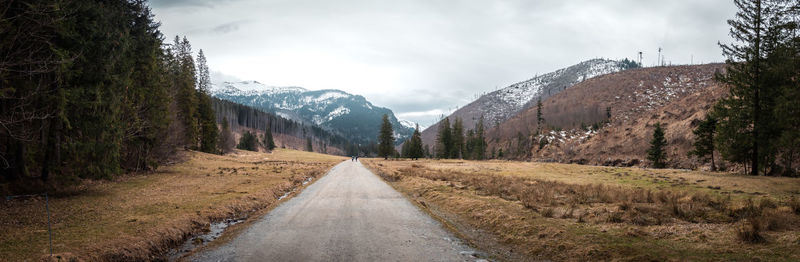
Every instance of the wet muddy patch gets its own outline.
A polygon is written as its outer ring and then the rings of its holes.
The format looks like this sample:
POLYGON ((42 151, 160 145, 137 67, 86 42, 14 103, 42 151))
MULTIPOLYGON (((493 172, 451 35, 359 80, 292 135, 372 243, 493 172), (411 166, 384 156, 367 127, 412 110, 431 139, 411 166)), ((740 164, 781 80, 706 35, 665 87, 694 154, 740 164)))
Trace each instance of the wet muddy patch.
POLYGON ((219 238, 228 227, 245 221, 247 217, 241 217, 243 218, 227 219, 222 221, 211 223, 203 234, 197 235, 187 239, 180 247, 173 249, 168 255, 170 261, 175 261, 194 250, 198 249, 219 238))

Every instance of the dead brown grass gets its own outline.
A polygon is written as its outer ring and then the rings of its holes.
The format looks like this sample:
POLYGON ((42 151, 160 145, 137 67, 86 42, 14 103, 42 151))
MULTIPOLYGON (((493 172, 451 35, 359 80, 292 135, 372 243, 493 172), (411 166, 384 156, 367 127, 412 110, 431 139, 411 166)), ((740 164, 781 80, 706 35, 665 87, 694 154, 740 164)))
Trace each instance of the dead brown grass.
POLYGON ((488 236, 471 236, 474 243, 497 241, 501 249, 510 249, 525 255, 516 257, 506 252, 492 252, 501 259, 608 260, 648 260, 652 259, 703 260, 733 259, 738 260, 764 259, 769 260, 799 260, 800 229, 797 225, 798 215, 794 213, 792 196, 800 187, 797 180, 766 178, 754 185, 748 177, 685 171, 590 167, 573 165, 526 163, 498 161, 486 162, 458 161, 387 161, 366 159, 365 164, 415 200, 427 203, 426 208, 440 211, 447 221, 458 224, 452 228, 468 228, 463 232, 479 231, 488 232, 488 236), (742 242, 765 244, 740 247, 742 242), (770 185, 784 183, 776 188, 770 185))
MULTIPOLYGON (((344 158, 289 150, 277 150, 271 154, 240 151, 226 156, 189 152, 185 162, 163 168, 156 173, 131 175, 114 181, 98 181, 85 183, 80 194, 50 199, 54 235, 53 244, 54 252, 64 260, 75 259, 89 261, 128 261, 159 260, 170 248, 179 244, 192 234, 205 230, 210 222, 236 217, 241 218, 255 211, 271 207, 281 195, 302 183, 307 177, 318 177, 344 158)), ((0 244, 0 260, 17 261, 32 261, 47 258, 47 221, 44 212, 44 199, 33 198, 23 200, 3 201, 0 207, 0 229, 3 233, 0 244)))

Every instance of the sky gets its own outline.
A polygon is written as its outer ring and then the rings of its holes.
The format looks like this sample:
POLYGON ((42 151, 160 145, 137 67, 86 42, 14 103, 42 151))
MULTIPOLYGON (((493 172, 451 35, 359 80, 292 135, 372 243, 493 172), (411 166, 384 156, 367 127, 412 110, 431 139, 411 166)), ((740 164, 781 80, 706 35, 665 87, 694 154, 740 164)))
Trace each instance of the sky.
POLYGON ((734 16, 736 10, 732 0, 547 0, 357 0, 345 1, 323 0, 151 0, 151 6, 167 40, 179 35, 187 37, 195 51, 202 49, 207 57, 213 82, 255 80, 270 86, 298 86, 313 90, 336 89, 363 96, 376 105, 391 108, 399 118, 430 125, 440 116, 474 100, 478 95, 593 58, 635 59, 642 50, 644 66, 656 64, 659 46, 668 64, 724 62, 717 42, 730 43, 726 21, 734 16))

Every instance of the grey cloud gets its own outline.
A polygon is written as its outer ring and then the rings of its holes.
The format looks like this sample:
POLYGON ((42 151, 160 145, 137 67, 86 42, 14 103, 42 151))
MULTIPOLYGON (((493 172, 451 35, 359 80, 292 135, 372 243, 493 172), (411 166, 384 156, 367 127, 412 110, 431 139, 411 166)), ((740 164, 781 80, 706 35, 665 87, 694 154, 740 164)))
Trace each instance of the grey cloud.
POLYGON ((341 1, 313 0, 280 0, 170 1, 153 1, 154 11, 165 35, 187 35, 195 47, 205 50, 211 68, 245 80, 255 80, 272 85, 295 85, 313 89, 335 88, 362 95, 377 105, 392 108, 396 113, 444 110, 465 104, 479 94, 592 58, 634 58, 639 50, 645 52, 645 65, 656 64, 657 47, 663 47, 666 58, 674 63, 705 62, 722 61, 717 41, 728 42, 726 19, 733 17, 735 10, 730 0, 683 0, 661 1, 621 0, 596 1, 592 0, 536 1, 522 0, 488 1, 406 0, 402 1, 360 0, 341 1))
POLYGON ((239 1, 237 0, 151 0, 149 5, 153 8, 180 8, 203 7, 212 7, 225 4, 234 1, 239 1))

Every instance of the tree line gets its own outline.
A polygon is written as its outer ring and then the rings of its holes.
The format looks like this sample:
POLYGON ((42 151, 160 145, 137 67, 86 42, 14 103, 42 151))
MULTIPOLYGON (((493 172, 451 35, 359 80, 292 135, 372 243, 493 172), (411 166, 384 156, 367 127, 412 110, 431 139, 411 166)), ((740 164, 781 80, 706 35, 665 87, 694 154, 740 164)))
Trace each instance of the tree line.
MULTIPOLYGON (((166 43, 145 0, 90 1, 76 0, 72 1, 5 1, 0 4, 0 140, 1 184, 27 185, 50 181, 67 182, 82 178, 109 178, 124 172, 153 169, 173 154, 177 148, 187 148, 217 153, 218 132, 207 91, 210 84, 204 55, 200 52, 197 61, 192 57, 191 45, 186 38, 177 38, 170 44, 166 43)), ((12 190, 23 190, 18 186, 12 186, 12 190)))
POLYGON ((423 143, 421 137, 418 123, 412 135, 412 136, 401 145, 401 150, 399 153, 394 147, 395 139, 393 133, 391 122, 388 120, 388 116, 384 114, 378 138, 378 155, 388 160, 389 157, 417 159, 425 157, 429 158, 485 160, 487 144, 485 140, 484 121, 483 117, 477 122, 474 129, 467 130, 465 135, 463 126, 463 122, 460 118, 456 118, 452 128, 448 117, 440 121, 436 141, 436 146, 432 149, 423 143))
MULTIPOLYGON (((304 141, 303 151, 314 151, 315 147, 320 152, 326 152, 328 147, 334 147, 339 148, 351 155, 349 151, 358 146, 342 136, 315 125, 307 125, 301 122, 284 118, 275 114, 227 100, 212 97, 211 99, 218 123, 223 126, 227 125, 231 132, 238 132, 243 134, 242 138, 245 138, 244 134, 249 134, 244 144, 236 144, 236 148, 254 151, 261 145, 269 150, 276 148, 273 134, 278 134, 300 138, 304 141), (255 130, 264 131, 264 136, 260 138, 256 137, 255 130), (252 141, 249 136, 253 136, 252 141)), ((280 147, 287 147, 284 143, 280 147)))

